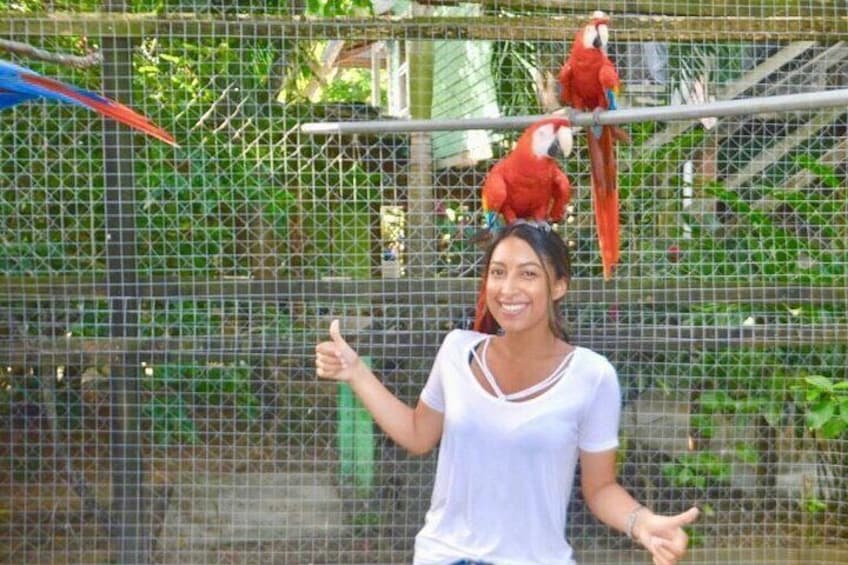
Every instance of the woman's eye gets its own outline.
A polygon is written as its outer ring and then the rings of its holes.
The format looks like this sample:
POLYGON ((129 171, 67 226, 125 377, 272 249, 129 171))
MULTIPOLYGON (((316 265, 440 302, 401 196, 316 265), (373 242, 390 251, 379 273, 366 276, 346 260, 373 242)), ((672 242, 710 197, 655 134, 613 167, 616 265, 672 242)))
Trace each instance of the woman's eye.
POLYGON ((530 279, 535 278, 539 275, 536 272, 532 271, 525 271, 524 273, 524 277, 530 279))

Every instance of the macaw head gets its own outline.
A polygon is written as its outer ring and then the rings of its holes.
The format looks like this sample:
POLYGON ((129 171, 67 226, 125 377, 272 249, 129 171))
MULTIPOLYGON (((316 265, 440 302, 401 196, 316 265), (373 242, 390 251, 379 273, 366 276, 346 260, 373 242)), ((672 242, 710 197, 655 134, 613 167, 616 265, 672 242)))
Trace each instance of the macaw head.
POLYGON ((573 136, 570 121, 562 117, 554 117, 541 120, 527 128, 518 141, 518 145, 527 147, 536 158, 553 158, 560 154, 566 157, 570 155, 573 145, 573 136))
POLYGON ((594 11, 588 24, 583 27, 581 31, 580 45, 586 49, 598 49, 606 53, 609 39, 609 16, 602 11, 594 11))

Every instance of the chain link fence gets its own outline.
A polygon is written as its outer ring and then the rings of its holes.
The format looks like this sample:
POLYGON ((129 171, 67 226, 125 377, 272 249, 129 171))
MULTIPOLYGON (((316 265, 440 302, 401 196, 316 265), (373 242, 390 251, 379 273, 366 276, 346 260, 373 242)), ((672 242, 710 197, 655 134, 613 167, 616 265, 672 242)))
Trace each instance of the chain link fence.
MULTIPOLYGON (((493 0, 469 3, 343 0, 297 2, 140 0, 129 2, 0 0, 0 38, 55 54, 102 55, 103 64, 76 67, 10 46, 0 58, 127 103, 175 136, 179 147, 167 145, 73 105, 39 100, 0 109, 0 559, 10 563, 405 563, 429 502, 436 458, 408 456, 385 439, 345 388, 315 380, 312 353, 334 319, 391 390, 410 403, 416 400, 444 334, 471 322, 485 240, 479 190, 486 172, 510 147, 519 131, 494 130, 310 135, 300 129, 306 123, 377 120, 491 118, 542 114, 556 108, 556 77, 577 28, 597 6, 588 2, 493 0)), ((588 155, 581 135, 564 167, 575 188, 566 218, 556 229, 569 241, 575 273, 565 307, 572 340, 606 355, 617 366, 624 396, 619 476, 636 497, 662 513, 699 505, 704 514, 691 530, 690 563, 843 563, 848 557, 848 248, 848 104, 839 107, 627 126, 633 142, 619 148, 623 260, 612 281, 603 282, 589 193, 588 155)), ((611 54, 622 77, 622 108, 848 89, 848 10, 842 1, 646 2, 606 2, 611 18, 611 54)), ((569 507, 569 537, 582 563, 645 563, 645 554, 593 518, 578 497, 569 507)))

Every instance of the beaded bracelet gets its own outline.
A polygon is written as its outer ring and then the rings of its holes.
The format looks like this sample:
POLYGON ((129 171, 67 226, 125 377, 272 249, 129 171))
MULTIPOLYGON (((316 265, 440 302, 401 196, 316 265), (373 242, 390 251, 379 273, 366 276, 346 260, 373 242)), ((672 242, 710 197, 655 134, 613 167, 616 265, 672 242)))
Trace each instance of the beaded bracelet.
POLYGON ((635 539, 633 536, 633 529, 639 512, 645 508, 642 504, 638 505, 628 514, 626 528, 625 532, 628 538, 635 539))

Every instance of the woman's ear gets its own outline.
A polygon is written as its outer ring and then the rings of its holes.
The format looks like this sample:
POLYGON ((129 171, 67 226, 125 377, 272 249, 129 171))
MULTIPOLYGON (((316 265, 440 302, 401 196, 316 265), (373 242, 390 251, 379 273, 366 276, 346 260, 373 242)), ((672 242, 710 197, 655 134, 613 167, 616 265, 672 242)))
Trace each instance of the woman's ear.
POLYGON ((552 299, 555 301, 559 300, 563 298, 567 292, 568 286, 568 281, 564 278, 559 278, 554 284, 552 291, 552 299))

